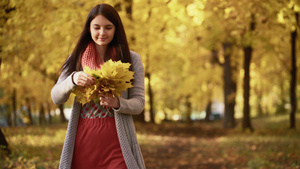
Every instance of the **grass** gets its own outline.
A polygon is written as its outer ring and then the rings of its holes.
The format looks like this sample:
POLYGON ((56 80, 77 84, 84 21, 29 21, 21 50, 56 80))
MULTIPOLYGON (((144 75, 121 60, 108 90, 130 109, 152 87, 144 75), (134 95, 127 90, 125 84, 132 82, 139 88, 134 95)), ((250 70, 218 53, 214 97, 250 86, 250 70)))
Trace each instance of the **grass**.
MULTIPOLYGON (((240 127, 230 130, 226 130, 222 128, 222 121, 218 121, 210 123, 199 122, 189 125, 178 123, 164 123, 160 125, 136 123, 137 135, 143 154, 147 169, 163 168, 178 169, 215 169, 265 169, 269 168, 280 169, 300 169, 300 126, 297 122, 297 130, 292 130, 288 129, 288 115, 275 116, 253 119, 252 123, 255 130, 253 133, 246 131, 242 131, 240 127)), ((7 128, 2 129, 10 145, 12 152, 9 158, 0 159, 0 167, 7 169, 27 168, 48 169, 57 168, 66 131, 67 124, 54 124, 56 125, 7 128)), ((300 121, 299 117, 296 122, 300 121)))

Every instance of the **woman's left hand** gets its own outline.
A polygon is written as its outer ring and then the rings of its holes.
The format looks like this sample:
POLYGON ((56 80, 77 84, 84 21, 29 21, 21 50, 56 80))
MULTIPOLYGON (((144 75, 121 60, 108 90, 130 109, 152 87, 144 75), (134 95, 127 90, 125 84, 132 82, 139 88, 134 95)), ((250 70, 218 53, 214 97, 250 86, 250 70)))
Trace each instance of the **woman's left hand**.
POLYGON ((100 104, 101 106, 111 108, 119 108, 120 106, 120 105, 118 97, 114 97, 112 94, 99 94, 100 104))

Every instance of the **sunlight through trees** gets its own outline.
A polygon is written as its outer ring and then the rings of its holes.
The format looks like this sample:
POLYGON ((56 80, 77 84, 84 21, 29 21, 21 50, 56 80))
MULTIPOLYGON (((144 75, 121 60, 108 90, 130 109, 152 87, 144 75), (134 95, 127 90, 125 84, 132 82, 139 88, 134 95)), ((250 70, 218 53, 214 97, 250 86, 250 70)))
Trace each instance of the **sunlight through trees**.
MULTIPOLYGON (((235 0, 218 0, 212 1, 202 0, 107 0, 102 2, 112 4, 118 10, 123 20, 131 49, 135 51, 141 55, 145 67, 146 93, 147 103, 145 109, 145 118, 157 123, 163 120, 175 120, 190 121, 192 114, 199 113, 207 108, 211 103, 218 102, 225 104, 224 113, 224 127, 231 128, 236 127, 236 118, 244 118, 243 128, 253 129, 250 121, 252 117, 280 113, 291 113, 291 129, 295 121, 295 114, 297 110, 298 85, 297 81, 299 60, 294 59, 299 55, 299 20, 300 4, 299 0, 290 0, 286 1, 276 0, 259 1, 235 0)), ((27 118, 27 124, 33 124, 32 118, 39 116, 46 117, 52 117, 51 112, 58 108, 52 104, 50 97, 50 91, 56 80, 58 71, 64 60, 71 52, 81 30, 88 12, 99 1, 69 0, 31 0, 27 1, 1 0, 0 59, 1 72, 0 81, 1 118, 8 119, 9 125, 16 125, 16 121, 9 119, 27 118)))

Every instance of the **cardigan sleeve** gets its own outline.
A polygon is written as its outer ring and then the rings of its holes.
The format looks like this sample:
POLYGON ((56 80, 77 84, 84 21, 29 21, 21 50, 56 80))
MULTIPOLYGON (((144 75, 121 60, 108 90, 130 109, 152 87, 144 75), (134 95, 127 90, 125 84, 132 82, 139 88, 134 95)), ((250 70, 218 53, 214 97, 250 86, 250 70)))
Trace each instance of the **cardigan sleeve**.
POLYGON ((68 76, 65 72, 65 70, 63 70, 57 82, 54 86, 51 91, 51 97, 54 103, 58 105, 61 104, 65 103, 69 98, 70 94, 75 86, 75 85, 72 80, 73 74, 76 72, 74 72, 69 75, 68 76))
POLYGON ((115 110, 116 112, 125 114, 136 115, 140 114, 143 111, 145 103, 145 98, 144 79, 144 67, 142 63, 140 55, 136 53, 131 51, 132 66, 132 70, 134 73, 133 87, 128 89, 128 98, 119 97, 120 106, 119 109, 115 110))

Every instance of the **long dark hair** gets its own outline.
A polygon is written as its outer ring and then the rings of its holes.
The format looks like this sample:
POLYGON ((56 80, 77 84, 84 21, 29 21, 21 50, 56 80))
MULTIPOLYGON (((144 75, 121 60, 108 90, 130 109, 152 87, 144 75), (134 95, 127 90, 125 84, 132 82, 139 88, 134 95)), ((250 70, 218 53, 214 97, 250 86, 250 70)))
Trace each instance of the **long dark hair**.
POLYGON ((116 61, 120 60, 124 63, 131 63, 130 53, 126 36, 124 28, 120 17, 117 11, 111 6, 107 4, 99 4, 92 9, 89 14, 85 23, 83 30, 77 43, 72 53, 67 60, 66 60, 61 68, 61 72, 64 68, 68 76, 74 71, 81 71, 81 58, 83 53, 90 42, 93 41, 91 36, 90 29, 90 24, 93 19, 98 15, 102 15, 108 19, 108 20, 114 24, 115 28, 115 34, 113 39, 108 46, 107 53, 112 59, 116 61))

